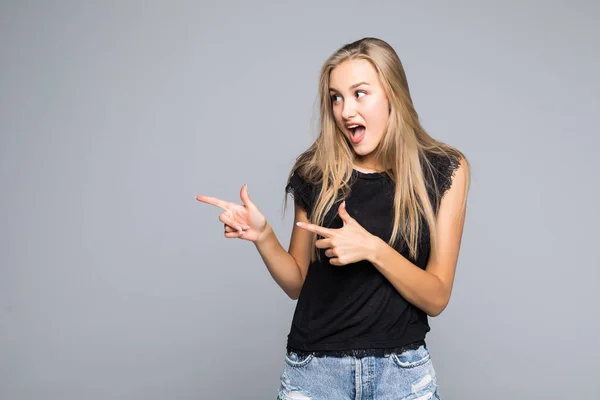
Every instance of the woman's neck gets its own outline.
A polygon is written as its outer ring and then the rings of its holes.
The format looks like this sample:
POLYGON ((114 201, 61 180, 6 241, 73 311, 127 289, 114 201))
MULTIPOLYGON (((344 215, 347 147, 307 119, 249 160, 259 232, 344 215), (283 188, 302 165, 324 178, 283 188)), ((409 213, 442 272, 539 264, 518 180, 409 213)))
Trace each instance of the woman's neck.
POLYGON ((360 159, 355 159, 354 163, 353 164, 353 168, 361 172, 366 173, 374 173, 381 172, 385 169, 378 165, 374 162, 370 162, 368 161, 366 162, 360 159))

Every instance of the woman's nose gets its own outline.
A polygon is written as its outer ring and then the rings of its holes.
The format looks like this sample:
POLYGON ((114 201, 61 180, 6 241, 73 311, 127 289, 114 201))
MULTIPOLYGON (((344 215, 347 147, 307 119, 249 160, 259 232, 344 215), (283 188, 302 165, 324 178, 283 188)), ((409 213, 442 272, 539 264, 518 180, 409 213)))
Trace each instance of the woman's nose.
POLYGON ((343 106, 342 113, 342 118, 346 120, 350 120, 351 119, 356 115, 356 111, 354 103, 352 100, 348 100, 350 101, 345 101, 343 106))

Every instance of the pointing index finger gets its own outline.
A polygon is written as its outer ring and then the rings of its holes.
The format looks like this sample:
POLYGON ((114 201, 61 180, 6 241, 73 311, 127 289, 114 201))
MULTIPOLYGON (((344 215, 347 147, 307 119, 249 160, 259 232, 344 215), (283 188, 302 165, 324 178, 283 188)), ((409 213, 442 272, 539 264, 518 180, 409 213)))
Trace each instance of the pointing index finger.
POLYGON ((215 197, 198 195, 197 197, 196 195, 196 200, 209 204, 214 205, 224 210, 228 210, 229 209, 228 204, 230 204, 226 201, 219 199, 215 197))
POLYGON ((313 224, 301 222, 297 222, 297 226, 304 229, 318 234, 324 237, 330 237, 333 233, 331 229, 323 227, 313 224))

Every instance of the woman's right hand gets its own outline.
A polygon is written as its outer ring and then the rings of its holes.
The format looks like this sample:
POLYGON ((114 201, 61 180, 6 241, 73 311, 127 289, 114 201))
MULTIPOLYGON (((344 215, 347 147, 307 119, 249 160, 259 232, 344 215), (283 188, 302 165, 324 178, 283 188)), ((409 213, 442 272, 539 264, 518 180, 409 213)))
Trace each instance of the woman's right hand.
POLYGON ((213 197, 200 195, 196 196, 196 199, 201 202, 214 205, 225 211, 219 216, 219 220, 223 223, 225 228, 224 235, 227 238, 241 238, 252 242, 256 242, 266 230, 268 226, 266 219, 249 197, 246 184, 240 189, 240 195, 243 205, 236 204, 213 197))

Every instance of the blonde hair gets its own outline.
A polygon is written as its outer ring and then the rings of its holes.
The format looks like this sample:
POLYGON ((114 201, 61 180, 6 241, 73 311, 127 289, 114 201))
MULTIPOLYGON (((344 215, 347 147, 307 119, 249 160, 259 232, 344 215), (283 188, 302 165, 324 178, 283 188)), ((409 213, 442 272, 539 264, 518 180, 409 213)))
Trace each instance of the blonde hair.
MULTIPOLYGON (((384 41, 376 38, 364 38, 339 48, 325 63, 321 70, 319 84, 320 116, 320 132, 315 142, 297 158, 288 179, 288 185, 294 170, 307 182, 321 187, 315 204, 311 205, 310 222, 319 225, 323 224, 325 216, 334 204, 348 194, 355 154, 335 122, 330 95, 330 72, 345 60, 366 60, 375 68, 390 105, 390 113, 386 130, 375 152, 376 158, 395 184, 393 230, 388 242, 393 247, 400 237, 407 243, 410 257, 417 258, 419 238, 422 232, 421 217, 425 219, 430 231, 430 243, 433 249, 437 244, 435 229, 435 212, 428 195, 423 168, 432 173, 433 166, 424 153, 432 153, 468 162, 460 151, 432 138, 421 125, 412 101, 405 73, 401 61, 392 47, 384 41)), ((432 179, 437 200, 440 196, 440 190, 432 179)), ((313 258, 320 255, 315 247, 313 258)), ((468 191, 470 176, 467 183, 468 191)))

